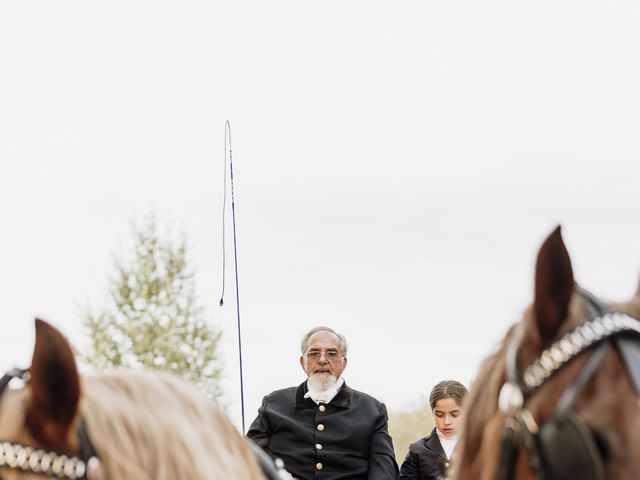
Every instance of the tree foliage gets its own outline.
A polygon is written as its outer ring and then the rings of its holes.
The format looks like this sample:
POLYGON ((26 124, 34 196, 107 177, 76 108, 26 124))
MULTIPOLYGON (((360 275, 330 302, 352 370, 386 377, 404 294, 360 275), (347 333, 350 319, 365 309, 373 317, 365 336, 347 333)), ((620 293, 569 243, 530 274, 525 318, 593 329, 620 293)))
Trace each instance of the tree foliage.
POLYGON ((431 433, 435 423, 434 422, 428 402, 424 402, 424 405, 413 409, 389 413, 389 431, 393 439, 395 454, 399 465, 402 463, 408 452, 410 444, 431 433))
POLYGON ((193 269, 189 268, 185 236, 181 235, 178 239, 162 238, 158 235, 155 218, 152 214, 144 222, 142 227, 133 224, 134 247, 130 255, 114 259, 115 274, 110 280, 109 294, 107 307, 97 314, 86 313, 84 320, 89 333, 90 345, 83 359, 98 369, 117 367, 148 368, 167 371, 181 376, 212 396, 218 397, 220 372, 217 350, 220 334, 203 317, 203 311, 197 302, 193 269))

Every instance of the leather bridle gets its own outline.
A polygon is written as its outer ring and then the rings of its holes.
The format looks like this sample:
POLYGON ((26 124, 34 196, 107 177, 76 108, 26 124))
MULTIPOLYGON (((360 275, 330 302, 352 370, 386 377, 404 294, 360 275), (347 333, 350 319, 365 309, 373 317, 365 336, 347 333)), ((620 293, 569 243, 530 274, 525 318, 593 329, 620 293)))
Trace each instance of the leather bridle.
POLYGON ((538 480, 560 480, 568 478, 579 478, 583 480, 604 480, 604 462, 596 439, 588 426, 572 409, 584 387, 598 369, 608 349, 613 347, 618 350, 635 391, 640 395, 640 321, 623 313, 609 312, 597 298, 585 290, 578 289, 589 315, 589 320, 570 331, 557 340, 519 375, 517 359, 518 352, 524 332, 524 324, 520 325, 512 337, 508 346, 506 358, 506 382, 502 387, 499 397, 499 407, 504 416, 501 453, 496 480, 512 480, 519 450, 525 449, 529 457, 529 467, 538 480), (527 406, 532 395, 558 371, 574 359, 577 355, 586 350, 591 350, 585 365, 564 391, 551 417, 539 426, 527 406))
MULTIPOLYGON (((88 435, 84 422, 80 420, 77 432, 81 454, 77 456, 70 456, 59 452, 49 451, 33 446, 29 446, 7 441, 0 441, 0 472, 4 469, 9 469, 61 479, 74 480, 98 480, 98 475, 93 473, 100 470, 99 461, 88 435)), ((28 370, 14 368, 5 374, 0 380, 0 398, 11 381, 16 378, 26 381, 30 378, 28 370)))

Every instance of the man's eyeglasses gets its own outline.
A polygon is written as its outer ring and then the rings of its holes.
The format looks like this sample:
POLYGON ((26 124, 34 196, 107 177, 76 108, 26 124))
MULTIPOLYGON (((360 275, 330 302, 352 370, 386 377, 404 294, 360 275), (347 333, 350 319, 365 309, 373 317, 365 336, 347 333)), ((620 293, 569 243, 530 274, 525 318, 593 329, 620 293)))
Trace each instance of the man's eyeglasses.
MULTIPOLYGON (((336 361, 343 356, 336 350, 328 350, 324 351, 324 355, 326 360, 330 362, 336 361)), ((323 352, 318 350, 309 350, 306 355, 307 359, 313 361, 319 360, 323 352)))

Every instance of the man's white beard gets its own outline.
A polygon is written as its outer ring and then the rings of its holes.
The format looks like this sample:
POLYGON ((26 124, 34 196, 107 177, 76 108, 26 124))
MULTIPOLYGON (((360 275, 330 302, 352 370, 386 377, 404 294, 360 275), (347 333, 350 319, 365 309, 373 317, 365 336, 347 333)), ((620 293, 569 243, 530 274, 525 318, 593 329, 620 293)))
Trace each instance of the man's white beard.
POLYGON ((333 374, 329 373, 312 373, 308 378, 308 386, 310 390, 318 393, 326 391, 328 389, 336 383, 337 379, 333 374))

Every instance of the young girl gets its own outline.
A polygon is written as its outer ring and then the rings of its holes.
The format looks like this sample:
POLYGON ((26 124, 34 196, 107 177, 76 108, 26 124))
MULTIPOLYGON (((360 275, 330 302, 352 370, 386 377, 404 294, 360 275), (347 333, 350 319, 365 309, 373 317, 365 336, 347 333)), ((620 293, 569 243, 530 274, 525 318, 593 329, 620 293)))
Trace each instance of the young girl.
POLYGON ((459 429, 462 423, 463 402, 468 390, 459 382, 452 380, 447 380, 438 383, 432 390, 430 396, 430 404, 435 422, 435 427, 429 436, 425 437, 410 445, 409 451, 401 467, 400 474, 400 480, 439 480, 444 478, 458 438, 459 429))

